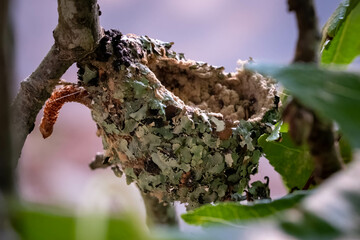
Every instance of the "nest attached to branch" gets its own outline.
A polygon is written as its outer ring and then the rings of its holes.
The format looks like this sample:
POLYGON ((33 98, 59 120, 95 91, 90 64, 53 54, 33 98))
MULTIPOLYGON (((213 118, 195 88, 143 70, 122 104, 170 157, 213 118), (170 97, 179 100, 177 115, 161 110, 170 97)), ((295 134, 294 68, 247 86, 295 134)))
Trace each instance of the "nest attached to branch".
MULTIPOLYGON (((135 181, 141 191, 148 193, 165 202, 181 201, 188 204, 189 209, 207 203, 230 200, 234 193, 241 193, 247 188, 251 173, 256 173, 261 150, 257 144, 258 137, 264 133, 269 132, 277 116, 278 99, 273 81, 260 75, 241 68, 234 73, 225 73, 223 68, 211 66, 205 63, 186 60, 182 54, 177 54, 170 50, 172 43, 163 42, 146 37, 140 37, 133 35, 123 35, 117 30, 106 31, 96 51, 78 64, 79 84, 67 88, 67 94, 81 92, 79 99, 68 100, 84 103, 91 109, 92 116, 98 127, 98 135, 102 137, 104 149, 104 156, 93 163, 93 167, 111 166, 117 176, 121 176, 124 172, 129 183, 135 181)), ((51 133, 54 116, 45 116, 41 127, 51 133)), ((54 99, 50 99, 46 107, 50 110, 54 99)), ((55 111, 56 117, 60 108, 55 111)), ((63 97, 63 104, 67 99, 63 97)))

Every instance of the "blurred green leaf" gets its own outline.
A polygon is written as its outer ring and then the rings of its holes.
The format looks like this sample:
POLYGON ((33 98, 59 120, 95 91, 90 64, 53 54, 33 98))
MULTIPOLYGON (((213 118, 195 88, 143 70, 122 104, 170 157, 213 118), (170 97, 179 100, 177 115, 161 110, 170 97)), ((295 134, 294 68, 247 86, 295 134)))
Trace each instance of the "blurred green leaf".
POLYGON ((281 133, 287 133, 288 131, 289 126, 288 123, 284 122, 286 123, 282 123, 280 130, 281 133))
POLYGON ((23 240, 45 240, 49 239, 56 240, 61 240, 65 239, 70 240, 75 239, 75 229, 76 221, 74 217, 67 214, 53 211, 45 211, 37 207, 33 208, 26 208, 20 207, 16 210, 16 214, 13 222, 16 230, 23 240))
POLYGON ((29 204, 23 206, 19 206, 14 209, 14 213, 13 224, 15 229, 22 239, 27 240, 80 240, 96 240, 117 239, 140 240, 150 239, 144 232, 141 225, 137 225, 132 216, 128 214, 121 215, 121 218, 111 217, 104 215, 92 215, 76 216, 68 212, 60 211, 52 207, 47 207, 29 204))
POLYGON ((150 236, 147 236, 141 226, 138 226, 134 220, 131 216, 119 219, 111 218, 109 222, 108 223, 108 227, 106 237, 105 239, 113 240, 114 239, 126 239, 139 240, 143 240, 150 239, 150 236))
POLYGON ((340 236, 340 231, 332 226, 327 222, 313 214, 308 212, 299 212, 298 215, 299 217, 295 223, 290 218, 280 221, 280 228, 285 232, 290 235, 299 239, 333 239, 340 236))
POLYGON ((341 137, 340 141, 339 142, 339 147, 341 156, 343 160, 346 164, 351 162, 353 155, 351 146, 349 142, 345 137, 341 137))
POLYGON ((220 203, 214 206, 212 205, 206 205, 182 215, 182 219, 189 224, 198 225, 225 224, 223 225, 233 226, 237 224, 246 220, 261 220, 266 217, 278 214, 281 211, 294 207, 307 193, 302 191, 299 191, 292 194, 290 194, 280 199, 265 203, 256 203, 253 205, 242 205, 238 203, 230 202, 220 203))
POLYGON ((288 66, 260 65, 251 65, 248 68, 273 77, 283 84, 286 89, 287 89, 305 105, 321 114, 321 116, 335 120, 339 125, 342 131, 349 140, 353 147, 360 147, 360 76, 354 73, 339 71, 335 71, 320 69, 315 66, 307 64, 295 64, 288 66))
MULTIPOLYGON (((308 197, 301 202, 299 209, 302 212, 295 222, 290 215, 285 216, 286 218, 285 222, 291 222, 293 226, 296 225, 297 229, 301 229, 304 231, 315 231, 316 234, 321 235, 323 239, 330 239, 326 236, 331 233, 333 239, 339 235, 343 236, 336 239, 359 239, 360 235, 360 186, 359 182, 360 162, 360 155, 357 154, 347 168, 333 176, 323 183, 308 197), (319 227, 314 228, 315 222, 310 225, 306 215, 313 215, 313 221, 316 221, 319 227)), ((312 239, 317 238, 315 234, 312 234, 312 239)), ((295 235, 293 231, 289 231, 290 234, 295 235)))
MULTIPOLYGON (((239 239, 266 239, 270 238, 282 240, 289 239, 359 239, 360 235, 360 187, 358 179, 360 168, 360 155, 354 155, 354 159, 350 164, 348 168, 334 175, 309 194, 306 198, 297 200, 293 205, 289 204, 290 209, 281 212, 275 213, 274 217, 269 219, 259 219, 264 221, 259 221, 247 223, 246 220, 257 219, 262 216, 259 212, 262 213, 258 208, 260 204, 253 206, 246 206, 233 203, 225 203, 214 206, 205 206, 183 215, 186 222, 199 225, 212 224, 218 223, 225 224, 228 228, 210 227, 206 229, 207 239, 230 239, 235 236, 239 239), (238 219, 245 220, 240 222, 243 226, 236 224, 238 219), (229 228, 229 226, 234 226, 238 228, 229 228)), ((261 206, 271 208, 271 204, 283 205, 281 199, 261 206)), ((291 198, 296 196, 296 194, 288 196, 291 198)), ((305 194, 303 191, 297 194, 305 194)))
POLYGON ((326 38, 332 38, 335 36, 344 20, 345 20, 347 10, 349 6, 349 0, 345 0, 341 2, 337 8, 333 13, 325 24, 322 30, 322 44, 325 42, 326 38))
POLYGON ((25 240, 60 239, 75 240, 108 239, 118 239, 135 240, 139 239, 150 240, 176 240, 189 240, 202 239, 207 240, 230 239, 235 236, 239 239, 265 239, 269 238, 280 239, 360 239, 360 186, 357 180, 360 170, 360 155, 354 155, 354 160, 348 168, 335 175, 310 193, 300 191, 269 203, 259 203, 249 206, 232 203, 224 203, 214 206, 205 206, 192 212, 190 216, 183 216, 184 219, 189 218, 187 222, 197 224, 224 224, 220 227, 211 227, 202 232, 188 234, 174 230, 158 231, 146 235, 130 215, 122 215, 121 219, 107 218, 103 216, 97 221, 99 216, 85 217, 76 217, 69 213, 57 211, 53 208, 47 208, 30 206, 11 208, 14 215, 12 223, 20 237, 25 240), (87 236, 82 232, 84 231, 88 232, 87 236), (233 225, 237 228, 228 228, 233 225), (96 231, 100 228, 100 234, 96 231), (249 223, 247 220, 254 221, 249 223), (273 218, 264 218, 268 216, 273 218), (303 199, 308 194, 309 196, 303 199))
POLYGON ((329 19, 323 29, 323 37, 321 46, 322 50, 321 62, 327 64, 333 63, 336 64, 348 64, 352 62, 356 56, 360 55, 360 39, 359 35, 360 31, 360 0, 344 0, 329 19))
POLYGON ((270 163, 275 169, 282 177, 285 184, 289 189, 297 188, 298 189, 302 189, 306 183, 314 169, 314 165, 307 147, 303 145, 304 146, 298 146, 293 143, 288 133, 282 133, 282 142, 273 141, 271 142, 267 141, 268 135, 266 134, 262 135, 258 140, 259 145, 262 147, 266 157, 270 163))

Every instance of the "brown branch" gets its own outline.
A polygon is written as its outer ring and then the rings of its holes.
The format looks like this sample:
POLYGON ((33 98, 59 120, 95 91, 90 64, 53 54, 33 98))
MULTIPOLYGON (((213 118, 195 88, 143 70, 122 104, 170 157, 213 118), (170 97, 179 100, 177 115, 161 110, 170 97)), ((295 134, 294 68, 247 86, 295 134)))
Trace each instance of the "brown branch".
POLYGON ((99 7, 96 0, 58 0, 58 9, 59 17, 58 24, 54 31, 54 37, 56 46, 61 50, 62 58, 75 61, 80 59, 93 50, 96 46, 101 37, 101 28, 99 24, 99 7))
POLYGON ((58 24, 54 32, 55 43, 38 67, 26 80, 21 83, 20 89, 12 105, 12 127, 14 139, 14 144, 16 157, 20 156, 23 145, 28 134, 32 131, 36 117, 45 102, 50 96, 59 79, 71 65, 93 51, 101 37, 101 30, 98 19, 99 15, 98 5, 96 0, 58 0, 58 7, 59 19, 58 24))
POLYGON ((289 11, 293 11, 296 13, 298 29, 299 33, 295 56, 293 62, 317 62, 318 58, 318 50, 320 38, 320 34, 317 28, 317 19, 316 12, 314 8, 313 0, 288 0, 289 11))
MULTIPOLYGON (((313 176, 316 183, 320 183, 334 173, 342 168, 342 162, 337 145, 335 140, 332 123, 327 122, 319 118, 316 113, 300 104, 296 98, 286 106, 283 116, 284 120, 290 123, 290 134, 295 141, 299 144, 306 141, 309 146, 311 154, 315 162, 315 169, 313 176)), ((318 63, 318 58, 320 35, 317 26, 317 19, 314 5, 312 0, 288 0, 289 11, 294 11, 296 14, 299 34, 294 61, 295 62, 318 63)))

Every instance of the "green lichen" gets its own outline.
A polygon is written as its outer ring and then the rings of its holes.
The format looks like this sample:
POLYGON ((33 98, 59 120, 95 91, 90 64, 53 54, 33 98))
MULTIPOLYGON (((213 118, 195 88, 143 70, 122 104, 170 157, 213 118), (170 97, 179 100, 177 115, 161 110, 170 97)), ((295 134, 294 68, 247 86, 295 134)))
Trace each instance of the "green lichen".
POLYGON ((85 84, 88 84, 90 80, 91 80, 97 77, 97 72, 96 70, 92 70, 87 66, 85 66, 83 77, 83 80, 85 84))

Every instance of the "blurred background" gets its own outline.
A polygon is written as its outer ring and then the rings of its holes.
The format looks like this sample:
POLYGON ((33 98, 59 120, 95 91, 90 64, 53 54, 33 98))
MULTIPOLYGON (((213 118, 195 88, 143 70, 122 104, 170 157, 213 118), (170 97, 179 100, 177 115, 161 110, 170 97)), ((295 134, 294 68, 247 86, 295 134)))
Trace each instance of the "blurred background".
MULTIPOLYGON (((175 42, 173 49, 178 52, 183 52, 187 58, 207 62, 213 65, 224 66, 227 72, 235 71, 237 59, 247 60, 250 56, 257 62, 288 63, 292 61, 297 37, 297 29, 294 14, 287 12, 287 0, 256 0, 252 1, 240 0, 179 0, 175 1, 163 0, 98 0, 102 14, 100 18, 101 24, 105 29, 115 28, 124 33, 132 33, 175 42)), ((29 201, 63 206, 70 209, 99 208, 131 209, 143 216, 144 212, 140 196, 135 188, 127 186, 122 179, 116 178, 110 169, 100 169, 92 172, 88 166, 97 152, 102 152, 101 138, 96 137, 96 127, 87 108, 77 103, 68 103, 63 107, 51 137, 44 141, 37 127, 27 138, 17 170, 20 196, 29 201)), ((16 55, 15 81, 12 90, 12 97, 16 94, 20 82, 33 72, 53 44, 52 32, 57 23, 57 0, 17 0, 13 2, 16 55)), ((252 180, 263 180, 264 176, 270 176, 271 196, 275 198, 285 195, 286 191, 279 177, 265 159, 261 159, 259 174, 252 180)), ((327 19, 336 8, 341 0, 315 0, 319 21, 319 28, 323 26, 327 19)), ((67 81, 76 82, 76 67, 72 66, 63 77, 67 81)), ((38 126, 42 115, 41 111, 37 118, 36 126, 38 126)))

